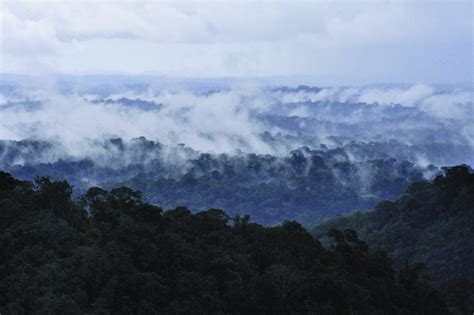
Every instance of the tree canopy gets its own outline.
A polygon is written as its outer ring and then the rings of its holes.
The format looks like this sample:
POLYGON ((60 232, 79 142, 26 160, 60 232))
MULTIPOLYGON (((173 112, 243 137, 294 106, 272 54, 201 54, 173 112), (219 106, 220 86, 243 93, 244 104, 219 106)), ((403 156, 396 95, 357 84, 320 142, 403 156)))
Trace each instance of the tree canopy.
POLYGON ((384 252, 371 250, 352 230, 331 230, 329 234, 334 240, 333 247, 326 249, 297 222, 289 221, 275 227, 266 227, 251 222, 248 216, 231 218, 222 210, 216 209, 195 213, 181 207, 165 212, 160 208, 143 202, 139 192, 126 188, 119 188, 108 191, 98 188, 91 188, 77 201, 71 200, 71 186, 66 182, 57 182, 42 178, 33 183, 14 179, 8 173, 0 173, 0 313, 6 314, 50 313, 123 314, 255 313, 272 314, 303 313, 334 314, 360 314, 377 313, 400 314, 443 314, 448 311, 436 291, 422 279, 417 265, 408 265, 399 272, 394 269, 390 259, 384 252))
POLYGON ((407 262, 411 264, 423 263, 426 267, 426 272, 435 287, 441 291, 453 310, 461 314, 472 314, 474 310, 474 186, 474 173, 467 165, 442 168, 445 174, 437 176, 432 182, 424 181, 413 183, 398 200, 380 202, 372 212, 358 213, 329 220, 320 224, 312 231, 313 235, 324 243, 331 243, 325 232, 331 229, 354 229, 371 248, 385 250, 394 261, 394 267, 398 270, 404 267, 407 262))

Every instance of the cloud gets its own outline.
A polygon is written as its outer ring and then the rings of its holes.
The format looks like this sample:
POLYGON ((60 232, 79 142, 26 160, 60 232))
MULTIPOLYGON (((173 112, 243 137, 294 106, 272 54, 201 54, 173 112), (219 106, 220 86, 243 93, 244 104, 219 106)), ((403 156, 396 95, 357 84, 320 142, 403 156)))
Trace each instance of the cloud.
POLYGON ((9 61, 2 64, 3 71, 28 73, 49 72, 83 73, 111 71, 129 73, 141 73, 149 71, 161 74, 187 76, 282 76, 310 75, 322 80, 343 83, 388 81, 413 82, 470 81, 472 41, 471 34, 471 2, 467 0, 447 2, 421 0, 411 1, 368 1, 353 3, 345 1, 228 1, 224 2, 192 1, 40 1, 4 1, 2 3, 2 52, 9 61))
POLYGON ((438 90, 431 86, 420 84, 416 84, 404 88, 400 87, 350 87, 346 88, 336 87, 324 88, 317 92, 313 91, 308 92, 303 90, 291 93, 276 93, 277 97, 286 102, 330 102, 379 104, 387 106, 396 105, 401 105, 407 107, 418 107, 423 111, 438 118, 456 118, 460 119, 469 118, 473 110, 473 92, 468 90, 438 90))
MULTIPOLYGON (((127 139, 143 136, 170 145, 183 143, 201 151, 229 153, 239 151, 276 154, 276 148, 263 141, 260 134, 265 131, 292 133, 261 120, 262 115, 281 115, 311 118, 334 125, 310 126, 308 122, 302 122, 301 128, 318 132, 310 135, 316 139, 336 135, 339 129, 326 129, 339 124, 360 125, 364 128, 393 135, 389 128, 400 128, 409 134, 412 127, 427 128, 431 125, 453 124, 448 119, 459 124, 458 129, 469 135, 473 124, 473 113, 472 92, 465 90, 441 90, 427 85, 416 85, 405 87, 368 87, 358 88, 332 87, 319 90, 297 90, 293 92, 274 90, 243 84, 239 87, 208 94, 200 94, 184 89, 178 92, 168 92, 150 87, 144 92, 127 91, 106 96, 107 101, 96 95, 75 93, 67 94, 57 92, 54 84, 43 78, 39 86, 27 85, 26 89, 12 96, 0 95, 0 138, 20 140, 30 137, 60 142, 74 154, 80 155, 82 148, 98 138, 120 137, 127 139), (407 121, 400 121, 385 109, 397 104, 413 108, 407 121), (326 102, 353 103, 369 103, 367 107, 348 107, 331 105, 325 106, 326 102), (433 118, 418 121, 418 126, 409 126, 412 122, 410 117, 421 112, 433 118), (122 103, 122 99, 149 101, 146 107, 122 103), (364 127, 367 122, 377 123, 386 119, 384 126, 364 127), (22 98, 29 102, 37 100, 41 102, 40 106, 26 106, 22 98), (312 102, 322 102, 322 106, 315 107, 312 102)), ((406 134, 399 137, 406 138, 406 134)))
MULTIPOLYGON (((424 153, 410 160, 420 163, 454 161, 471 162, 470 154, 474 147, 474 109, 471 90, 450 89, 424 85, 402 86, 386 86, 279 89, 250 84, 239 84, 231 88, 206 93, 184 88, 167 92, 159 84, 126 90, 127 80, 112 77, 102 78, 86 77, 90 87, 76 87, 81 81, 70 78, 69 85, 54 81, 54 77, 38 77, 35 82, 24 82, 24 88, 0 95, 0 140, 18 140, 29 139, 44 140, 55 145, 43 155, 31 154, 28 159, 52 162, 61 157, 90 158, 102 165, 113 164, 127 165, 134 162, 135 155, 131 139, 141 137, 160 142, 172 150, 181 143, 200 152, 236 154, 242 152, 285 156, 292 150, 305 145, 317 150, 322 143, 331 149, 353 142, 366 142, 369 153, 381 146, 383 153, 405 156, 410 148, 424 153), (110 138, 121 137, 130 148, 122 158, 119 152, 110 154, 110 146, 105 145, 110 138), (119 89, 106 87, 98 90, 99 82, 117 83, 119 89), (395 146, 385 143, 394 140, 395 146), (446 147, 453 151, 446 155, 446 147)), ((177 157, 176 152, 164 153, 162 158, 179 160, 181 166, 189 155, 177 157)), ((357 157, 362 152, 354 152, 357 157)))
POLYGON ((464 91, 455 91, 448 94, 440 94, 430 95, 421 101, 421 108, 425 111, 442 118, 465 118, 472 121, 471 122, 474 126, 474 108, 473 93, 464 91))
POLYGON ((288 114, 288 116, 306 117, 310 117, 310 114, 308 108, 304 106, 300 106, 296 108, 291 110, 288 114))
POLYGON ((372 103, 377 102, 385 104, 401 104, 405 106, 413 106, 421 100, 427 97, 432 95, 434 91, 431 87, 424 85, 414 85, 407 89, 396 89, 398 88, 384 90, 380 89, 369 89, 363 90, 358 97, 358 101, 368 103, 372 103))
MULTIPOLYGON (((204 152, 231 153, 241 149, 251 152, 269 153, 274 151, 259 138, 259 133, 263 132, 263 126, 249 115, 250 108, 243 104, 243 95, 233 91, 212 94, 208 96, 188 93, 166 93, 148 98, 158 104, 155 109, 145 109, 114 103, 91 102, 78 95, 67 95, 55 94, 50 91, 42 95, 34 93, 32 98, 41 100, 41 106, 32 109, 27 106, 17 105, 0 108, 0 119, 4 122, 0 127, 0 138, 18 140, 29 138, 42 139, 61 143, 72 156, 81 156, 85 154, 84 148, 89 147, 97 139, 116 137, 128 139, 144 136, 173 146, 179 143, 184 143, 204 152)), ((128 93, 130 99, 136 99, 135 95, 128 93)), ((116 95, 111 98, 119 99, 124 95, 116 95)), ((140 99, 146 99, 148 95, 143 95, 140 99)))
POLYGON ((44 19, 34 20, 23 20, 13 14, 7 10, 5 10, 0 14, 2 29, 2 54, 13 54, 22 55, 34 53, 35 55, 39 55, 55 53, 60 48, 61 42, 57 39, 55 28, 44 19))

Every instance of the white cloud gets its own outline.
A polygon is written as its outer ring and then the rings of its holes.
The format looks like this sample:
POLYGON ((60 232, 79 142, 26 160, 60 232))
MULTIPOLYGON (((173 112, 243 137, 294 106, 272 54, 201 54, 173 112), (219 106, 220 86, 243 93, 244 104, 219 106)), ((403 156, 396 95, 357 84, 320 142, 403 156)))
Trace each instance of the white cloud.
MULTIPOLYGON (((364 103, 371 104, 378 103, 383 106, 400 105, 407 107, 417 107, 421 110, 437 118, 451 118, 469 120, 474 124, 474 111, 473 90, 437 90, 431 86, 420 84, 416 84, 404 88, 400 87, 364 87, 358 88, 350 87, 346 88, 340 87, 336 87, 324 88, 317 92, 300 91, 291 93, 275 92, 276 97, 286 103, 311 102, 323 102, 364 103)), ((306 112, 301 107, 294 110, 295 115, 300 112, 302 117, 306 117, 306 112)))
POLYGON ((451 118, 466 118, 471 120, 471 127, 474 126, 474 109, 473 92, 456 91, 448 94, 438 94, 432 95, 423 100, 421 104, 421 108, 426 111, 429 112, 438 117, 451 118))
POLYGON ((348 1, 180 1, 17 1, 3 0, 2 9, 2 71, 30 73, 35 72, 92 72, 115 71, 129 73, 151 72, 179 76, 238 76, 311 75, 321 79, 352 82, 403 81, 463 81, 470 79, 472 41, 471 2, 467 0, 444 2, 432 0, 348 1))
POLYGON ((56 51, 60 49, 61 43, 57 38, 55 28, 46 19, 22 19, 7 10, 3 10, 0 14, 0 22, 2 26, 1 38, 2 48, 2 54, 28 55, 29 54, 39 55, 55 53, 56 51))
POLYGON ((346 136, 347 128, 352 128, 356 141, 372 141, 372 136, 394 139, 410 144, 415 139, 423 139, 427 133, 434 137, 455 143, 473 145, 474 115, 472 92, 464 90, 441 90, 430 86, 416 85, 403 88, 399 87, 325 88, 318 92, 284 92, 250 86, 203 95, 184 90, 177 92, 165 92, 151 88, 144 93, 126 91, 106 97, 115 100, 125 97, 131 100, 139 99, 154 102, 156 108, 148 109, 106 102, 95 103, 90 100, 102 98, 96 95, 60 94, 54 88, 54 84, 43 78, 40 85, 32 85, 12 96, 0 94, 0 139, 19 140, 33 138, 59 143, 65 154, 77 157, 84 157, 103 153, 96 142, 113 137, 120 137, 126 140, 142 136, 172 146, 182 143, 202 152, 233 153, 239 150, 257 153, 283 154, 302 145, 298 140, 279 140, 275 143, 266 143, 259 135, 268 130, 274 134, 293 135, 298 131, 278 126, 256 114, 284 115, 315 118, 316 120, 300 121, 299 128, 306 129, 315 142, 332 143, 325 137, 341 135, 346 136), (352 107, 347 104, 347 112, 342 106, 313 106, 314 104, 293 104, 300 101, 345 102, 350 103, 366 101, 376 102, 380 105, 352 107), (391 103, 415 108, 395 112, 402 114, 402 118, 392 117, 391 103), (38 108, 21 105, 22 100, 39 100, 43 104, 38 108), (21 103, 12 106, 8 101, 21 103), (403 118, 406 112, 410 117, 403 118))
MULTIPOLYGON (((150 111, 118 104, 94 104, 77 95, 60 95, 49 91, 31 93, 28 99, 42 100, 41 108, 31 110, 26 107, 14 106, 0 109, 0 139, 15 139, 35 138, 60 142, 72 156, 81 156, 89 151, 85 150, 94 140, 112 137, 118 137, 129 139, 143 136, 173 146, 179 143, 192 144, 193 148, 208 152, 235 152, 238 148, 252 152, 267 153, 273 152, 259 137, 259 133, 263 131, 263 126, 251 117, 249 113, 250 108, 242 98, 246 96, 238 91, 222 92, 203 97, 186 92, 172 94, 168 93, 156 96, 151 94, 139 96, 143 99, 154 100, 157 104, 164 103, 163 107, 150 111)), ((111 96, 114 100, 126 95, 135 99, 138 95, 128 94, 111 96)))
POLYGON ((419 84, 412 86, 407 89, 394 88, 390 89, 371 88, 363 90, 358 97, 359 102, 371 103, 378 102, 384 104, 401 104, 405 106, 413 106, 418 103, 423 99, 427 97, 432 95, 434 91, 431 87, 424 85, 419 84))

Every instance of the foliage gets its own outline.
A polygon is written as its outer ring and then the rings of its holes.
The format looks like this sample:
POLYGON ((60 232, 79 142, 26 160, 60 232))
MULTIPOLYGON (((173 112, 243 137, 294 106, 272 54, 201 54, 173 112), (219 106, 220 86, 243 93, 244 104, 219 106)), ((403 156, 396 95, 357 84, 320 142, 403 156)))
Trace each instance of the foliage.
POLYGON ((313 230, 313 234, 324 243, 330 243, 324 235, 326 231, 333 228, 340 229, 348 228, 354 229, 369 246, 386 250, 394 260, 395 267, 400 270, 406 262, 413 263, 421 262, 426 265, 427 274, 432 280, 434 285, 444 293, 454 310, 463 314, 472 314, 474 310, 474 181, 474 175, 466 165, 444 168, 444 175, 437 176, 433 182, 417 182, 411 185, 404 196, 394 202, 386 201, 379 203, 373 212, 360 213, 327 221, 320 224, 313 230))
MULTIPOLYGON (((182 205, 194 211, 216 208, 224 208, 230 216, 250 214, 255 222, 267 225, 275 225, 287 220, 294 220, 311 227, 319 219, 353 211, 370 209, 380 200, 397 198, 414 181, 422 179, 426 172, 433 174, 435 167, 424 169, 404 160, 391 158, 381 153, 387 147, 396 145, 392 143, 384 146, 350 142, 347 147, 329 149, 324 146, 315 149, 305 146, 291 152, 285 156, 240 153, 234 155, 199 153, 187 147, 178 147, 174 150, 159 143, 140 138, 128 142, 118 138, 109 140, 102 144, 105 155, 103 165, 100 158, 80 160, 58 160, 52 163, 35 163, 34 157, 54 154, 44 148, 45 144, 25 141, 5 146, 4 163, 9 164, 8 170, 18 178, 31 180, 38 176, 50 176, 57 180, 67 180, 74 186, 76 196, 84 193, 92 184, 109 190, 117 187, 126 186, 142 192, 144 201, 169 209, 182 205), (10 165, 25 159, 32 161, 23 165, 10 165)), ((0 141, 0 155, 2 150, 0 141)))
POLYGON ((251 222, 248 216, 231 219, 222 210, 212 209, 194 214, 182 207, 166 212, 155 206, 144 203, 139 192, 126 188, 118 188, 107 191, 100 188, 92 188, 77 202, 71 201, 71 188, 67 182, 57 182, 42 178, 33 183, 16 180, 6 173, 0 173, 0 313, 6 314, 48 313, 59 314, 127 314, 252 313, 275 314, 301 313, 336 314, 367 314, 371 313, 404 314, 442 314, 448 312, 435 291, 421 279, 417 266, 408 266, 399 273, 395 272, 387 255, 382 252, 370 250, 352 230, 331 230, 330 235, 336 240, 332 249, 325 249, 298 223, 288 221, 276 227, 265 227, 251 222))

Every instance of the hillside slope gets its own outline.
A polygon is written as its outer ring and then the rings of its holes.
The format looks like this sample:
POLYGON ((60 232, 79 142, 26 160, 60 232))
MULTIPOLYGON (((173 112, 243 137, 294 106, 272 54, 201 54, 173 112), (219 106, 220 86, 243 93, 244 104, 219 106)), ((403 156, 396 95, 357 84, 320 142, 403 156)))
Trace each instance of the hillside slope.
POLYGON ((436 292, 420 278, 415 265, 395 273, 385 253, 370 250, 357 237, 353 231, 330 231, 336 243, 333 249, 326 249, 296 222, 287 222, 280 226, 269 228, 249 222, 249 217, 229 219, 223 211, 214 209, 194 214, 182 207, 163 213, 160 208, 141 202, 140 193, 126 188, 119 188, 108 191, 92 187, 78 204, 70 200, 72 190, 67 182, 53 182, 45 178, 33 183, 15 180, 8 173, 0 173, 0 313, 5 314, 42 313, 89 314, 215 314, 287 314, 291 313, 334 314, 445 314, 447 310, 436 292))
POLYGON ((474 306, 474 175, 467 166, 458 166, 444 169, 445 174, 436 177, 433 182, 417 182, 411 185, 403 196, 395 202, 384 201, 378 204, 373 212, 357 213, 349 216, 336 218, 319 224, 312 232, 314 236, 323 242, 327 242, 326 232, 332 228, 343 229, 348 228, 356 230, 359 236, 371 247, 386 250, 393 259, 396 267, 400 269, 406 262, 413 263, 421 262, 426 265, 427 272, 435 286, 443 291, 461 290, 465 296, 464 302, 453 302, 466 312, 474 306))

